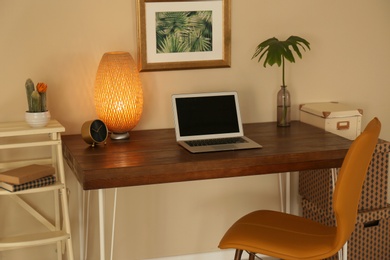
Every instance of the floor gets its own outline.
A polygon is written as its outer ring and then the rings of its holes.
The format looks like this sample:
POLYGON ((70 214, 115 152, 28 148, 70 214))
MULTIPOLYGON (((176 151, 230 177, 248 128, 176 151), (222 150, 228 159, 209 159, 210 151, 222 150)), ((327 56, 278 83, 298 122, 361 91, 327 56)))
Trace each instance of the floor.
MULTIPOLYGON (((175 256, 169 257, 160 258, 146 259, 149 260, 232 260, 234 257, 234 250, 222 250, 220 251, 207 253, 190 255, 175 256)), ((262 256, 260 254, 256 260, 279 260, 276 258, 269 257, 267 256, 262 256)), ((242 257, 242 260, 248 260, 248 254, 244 253, 242 257)))

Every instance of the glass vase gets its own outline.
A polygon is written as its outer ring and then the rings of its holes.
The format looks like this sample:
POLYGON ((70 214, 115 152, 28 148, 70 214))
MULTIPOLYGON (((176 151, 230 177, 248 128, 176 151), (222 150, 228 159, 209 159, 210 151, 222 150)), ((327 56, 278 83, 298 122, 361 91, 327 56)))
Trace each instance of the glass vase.
POLYGON ((291 108, 291 103, 290 94, 288 90, 287 91, 287 86, 281 86, 281 89, 278 91, 277 96, 277 125, 281 127, 285 127, 290 126, 291 118, 290 120, 291 108))

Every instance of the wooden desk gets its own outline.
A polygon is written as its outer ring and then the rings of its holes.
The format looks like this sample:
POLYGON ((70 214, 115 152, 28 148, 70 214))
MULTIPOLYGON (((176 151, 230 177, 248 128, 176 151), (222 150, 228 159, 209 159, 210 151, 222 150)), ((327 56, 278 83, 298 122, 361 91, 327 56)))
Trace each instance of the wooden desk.
MULTIPOLYGON (((312 126, 296 121, 286 128, 277 127, 275 122, 248 124, 244 125, 245 135, 262 145, 263 149, 232 151, 198 154, 192 154, 175 143, 174 129, 131 131, 130 140, 122 141, 114 141, 108 140, 107 145, 98 145, 93 148, 84 143, 80 135, 63 136, 63 155, 84 190, 100 189, 99 200, 102 204, 102 190, 109 188, 198 180, 255 175, 295 171, 326 168, 336 168, 341 166, 344 157, 350 145, 351 141, 312 126)), ((104 224, 104 218, 103 205, 99 205, 101 229, 104 224)), ((104 259, 104 234, 101 233, 101 259, 104 259)))
POLYGON ((262 145, 263 149, 232 151, 198 154, 192 154, 175 143, 174 129, 132 131, 130 140, 122 141, 116 141, 108 140, 107 145, 98 145, 93 148, 84 143, 80 135, 73 135, 63 136, 63 152, 65 159, 77 178, 84 190, 99 189, 185 181, 232 177, 324 168, 333 168, 340 167, 351 141, 295 120, 289 128, 278 128, 275 123, 257 123, 244 125, 244 131, 247 136, 262 145))

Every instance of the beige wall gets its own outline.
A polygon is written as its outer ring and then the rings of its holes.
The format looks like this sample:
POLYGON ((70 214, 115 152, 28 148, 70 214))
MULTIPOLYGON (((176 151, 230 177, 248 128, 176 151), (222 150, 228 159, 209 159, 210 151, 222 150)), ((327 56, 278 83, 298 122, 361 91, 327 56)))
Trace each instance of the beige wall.
MULTIPOLYGON (((348 0, 340 1, 318 0, 232 0, 232 68, 160 72, 146 72, 141 74, 144 91, 144 113, 137 129, 144 129, 173 127, 170 103, 171 94, 181 92, 237 90, 240 97, 243 122, 261 122, 275 120, 275 96, 280 84, 280 67, 264 68, 251 59, 254 49, 260 41, 273 36, 285 38, 293 34, 303 37, 310 41, 312 50, 303 54, 303 59, 287 66, 287 82, 293 98, 293 118, 298 119, 298 104, 319 101, 338 101, 364 109, 363 126, 374 116, 378 116, 383 123, 382 138, 390 140, 389 96, 390 42, 390 2, 386 0, 348 0)), ((35 82, 42 81, 49 85, 49 108, 53 117, 65 125, 67 134, 79 134, 82 122, 96 117, 93 102, 93 83, 99 60, 105 51, 125 50, 137 57, 135 0, 86 0, 82 1, 28 0, 0 0, 0 105, 0 121, 12 121, 23 120, 26 104, 24 88, 24 81, 30 76, 35 82)), ((126 188, 119 191, 116 240, 114 259, 143 259, 153 257, 211 251, 215 251, 220 237, 233 220, 251 210, 259 208, 279 209, 278 203, 277 178, 271 175, 267 176, 126 188)), ((67 168, 72 203, 71 207, 76 259, 79 255, 77 218, 79 213, 76 202, 79 197, 77 185, 71 173, 67 168)), ((98 259, 98 240, 96 218, 96 192, 92 192, 91 202, 94 206, 91 213, 88 259, 98 259)), ((2 252, 0 259, 12 259, 12 253, 2 252)), ((108 199, 107 203, 108 213, 113 205, 108 199)), ((108 198, 112 198, 112 191, 107 191, 108 198)), ((36 259, 43 259, 43 253, 36 259)))

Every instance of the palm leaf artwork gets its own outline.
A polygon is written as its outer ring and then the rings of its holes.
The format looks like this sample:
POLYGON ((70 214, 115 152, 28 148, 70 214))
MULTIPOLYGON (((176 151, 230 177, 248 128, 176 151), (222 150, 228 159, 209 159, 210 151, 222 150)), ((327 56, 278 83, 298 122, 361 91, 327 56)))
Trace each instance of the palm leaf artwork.
POLYGON ((157 53, 167 53, 190 52, 197 52, 212 51, 212 11, 190 11, 186 12, 156 12, 156 47, 157 53))
POLYGON ((267 64, 271 66, 276 64, 280 67, 282 64, 282 86, 286 86, 285 83, 285 59, 291 62, 291 63, 295 63, 295 60, 293 50, 297 54, 299 58, 302 58, 302 54, 300 48, 306 51, 306 48, 310 50, 310 43, 306 40, 300 37, 296 36, 290 36, 287 40, 281 41, 274 37, 266 40, 259 44, 256 49, 254 55, 253 53, 252 60, 259 55, 258 62, 260 62, 264 56, 264 61, 263 65, 265 68, 267 64))

